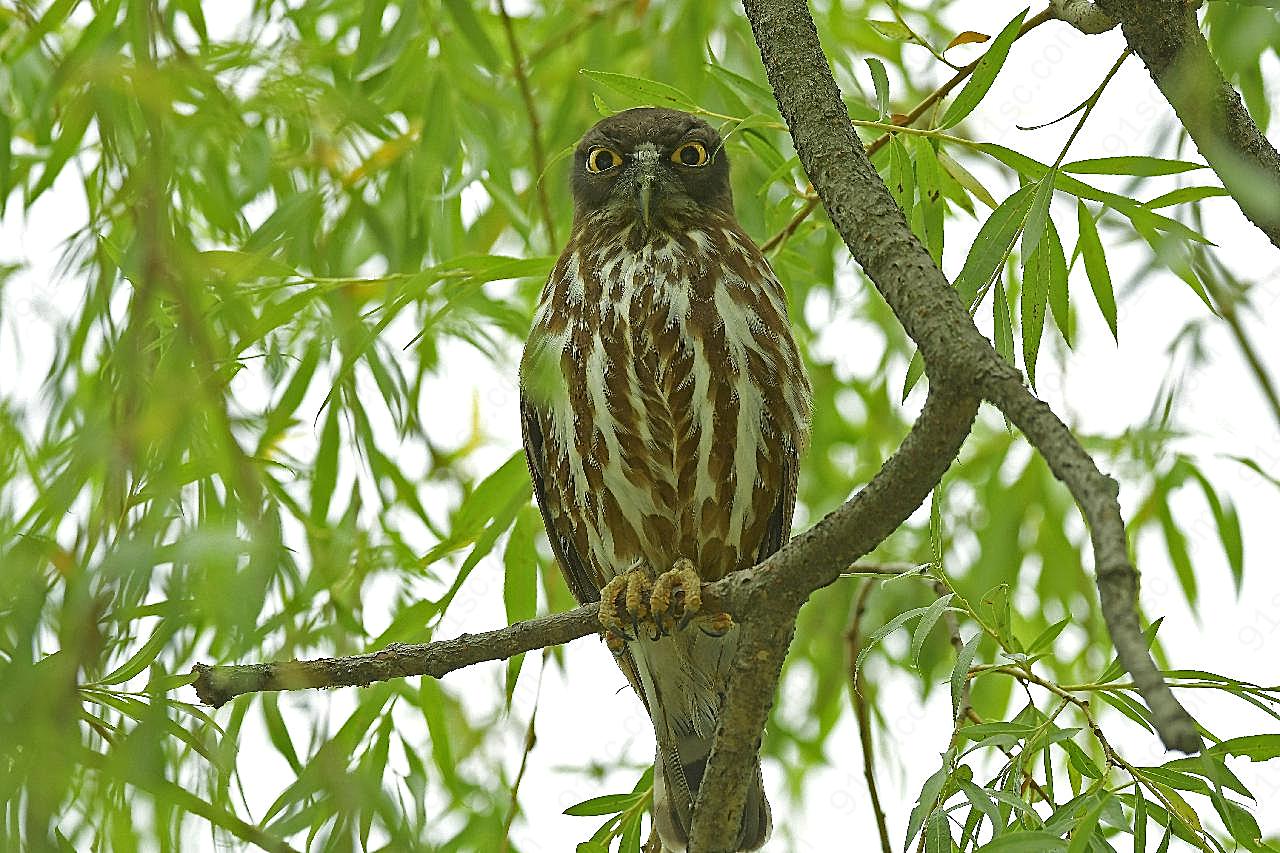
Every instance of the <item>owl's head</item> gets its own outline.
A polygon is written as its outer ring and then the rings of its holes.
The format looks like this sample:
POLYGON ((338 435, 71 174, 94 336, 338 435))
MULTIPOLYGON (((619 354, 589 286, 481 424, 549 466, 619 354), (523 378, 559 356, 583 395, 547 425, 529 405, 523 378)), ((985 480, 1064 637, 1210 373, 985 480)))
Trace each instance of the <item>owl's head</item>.
POLYGON ((635 108, 606 117, 589 130, 576 147, 571 182, 575 205, 575 220, 598 211, 643 226, 644 230, 669 230, 711 208, 733 216, 728 160, 718 133, 703 120, 682 111, 660 108, 635 108))

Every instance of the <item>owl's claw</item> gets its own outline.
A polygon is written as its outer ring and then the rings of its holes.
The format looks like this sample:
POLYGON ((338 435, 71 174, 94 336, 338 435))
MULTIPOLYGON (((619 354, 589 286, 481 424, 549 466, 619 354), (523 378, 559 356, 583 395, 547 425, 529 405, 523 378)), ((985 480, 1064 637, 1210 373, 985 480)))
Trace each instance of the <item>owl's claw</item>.
POLYGON ((608 637, 611 633, 629 642, 641 637, 641 623, 650 621, 650 597, 652 586, 648 572, 641 566, 611 579, 602 589, 599 610, 599 620, 608 637))
POLYGON ((660 575, 654 583, 650 598, 653 619, 657 626, 660 636, 684 629, 701 609, 701 579, 693 563, 688 558, 679 558, 670 570, 660 575))

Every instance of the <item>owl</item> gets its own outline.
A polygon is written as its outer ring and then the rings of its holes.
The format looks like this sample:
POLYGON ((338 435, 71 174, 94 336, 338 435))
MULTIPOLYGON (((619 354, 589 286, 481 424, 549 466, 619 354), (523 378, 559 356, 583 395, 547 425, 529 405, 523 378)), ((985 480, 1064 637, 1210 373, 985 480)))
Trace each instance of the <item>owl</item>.
MULTIPOLYGON (((574 215, 571 235, 542 291, 520 366, 522 432, 535 494, 550 542, 569 588, 580 603, 600 601, 600 618, 618 664, 643 703, 655 729, 654 823, 665 852, 685 852, 697 792, 706 767, 740 629, 727 614, 701 612, 700 585, 766 559, 790 538, 799 459, 808 442, 812 392, 788 322, 784 290, 761 251, 735 220, 727 154, 718 132, 696 116, 670 109, 637 108, 606 117, 589 130, 574 149, 571 176, 574 215)), ((771 816, 757 762, 734 849, 757 850, 770 835, 771 816)))

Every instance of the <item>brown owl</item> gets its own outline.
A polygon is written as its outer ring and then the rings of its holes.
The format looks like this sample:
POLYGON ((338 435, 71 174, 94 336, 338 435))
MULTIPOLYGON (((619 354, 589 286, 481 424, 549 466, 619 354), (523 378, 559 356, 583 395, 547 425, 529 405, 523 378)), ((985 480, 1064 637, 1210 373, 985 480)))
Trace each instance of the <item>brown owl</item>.
MULTIPOLYGON (((685 851, 692 811, 727 686, 739 628, 724 614, 700 614, 700 585, 765 559, 789 538, 795 498, 798 459, 807 443, 811 409, 810 386, 790 330, 783 290, 763 254, 735 220, 727 155, 717 131, 697 117, 670 109, 639 108, 607 117, 588 131, 574 151, 571 183, 575 208, 572 233, 542 292, 520 368, 521 408, 525 450, 548 536, 570 589, 580 602, 601 601, 600 614, 619 665, 648 710, 655 732, 654 820, 665 851, 685 851)), ((736 850, 756 850, 767 839, 772 823, 758 766, 736 840, 736 850)))

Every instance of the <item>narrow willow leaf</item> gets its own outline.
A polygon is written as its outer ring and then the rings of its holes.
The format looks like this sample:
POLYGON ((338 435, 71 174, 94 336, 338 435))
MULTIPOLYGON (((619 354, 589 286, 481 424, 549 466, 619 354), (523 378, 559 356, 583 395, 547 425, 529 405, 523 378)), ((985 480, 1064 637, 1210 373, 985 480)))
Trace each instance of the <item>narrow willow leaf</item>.
POLYGON ((950 830, 950 822, 945 812, 937 811, 928 820, 925 831, 925 853, 952 853, 954 843, 950 830))
POLYGON ((1061 167, 1063 171, 1076 174, 1126 175, 1141 177, 1149 177, 1175 174, 1208 167, 1204 164, 1180 160, 1170 160, 1147 156, 1117 156, 1083 160, 1066 164, 1061 167))
POLYGON ((948 606, 954 595, 949 593, 937 599, 922 615, 913 635, 909 658, 913 666, 918 667, 919 655, 925 641, 940 617, 947 610, 948 606))
POLYGON ((1222 501, 1206 476, 1196 466, 1190 466, 1190 473, 1199 485, 1213 515, 1221 543, 1230 568, 1237 595, 1240 591, 1243 579, 1243 545, 1242 532, 1238 513, 1230 503, 1222 501))
POLYGON ((116 685, 127 681, 147 669, 172 638, 177 626, 170 619, 162 619, 153 632, 151 636, 137 651, 118 667, 94 684, 101 686, 116 685))
POLYGON ((1143 203, 1144 207, 1152 210, 1177 204, 1196 202, 1208 198, 1226 196, 1230 195, 1224 188, 1210 186, 1206 187, 1182 187, 1163 194, 1143 203))
POLYGON ((1055 640, 1072 620, 1070 616, 1052 624, 1033 640, 1027 649, 1028 653, 1034 653, 1050 647, 1055 640))
POLYGON ((1033 388, 1035 387, 1035 373, 1039 349, 1042 338, 1051 274, 1051 251, 1047 241, 1042 241, 1036 250, 1025 263, 1021 294, 1021 322, 1023 361, 1028 380, 1033 388))
POLYGON ((877 112, 879 121, 884 121, 889 112, 889 99, 890 95, 888 75, 884 63, 877 58, 872 57, 865 60, 871 74, 877 99, 877 112))
POLYGON ((938 797, 949 776, 948 767, 945 765, 934 773, 925 781, 909 816, 906 841, 904 847, 909 848, 912 842, 920 831, 927 817, 932 813, 938 797))
POLYGON ((637 801, 637 795, 633 793, 625 794, 610 794, 589 799, 566 808, 563 813, 572 816, 596 816, 619 813, 626 810, 637 801))
POLYGON ((972 309, 976 297, 990 284, 1010 252, 1018 232, 1025 220, 1035 186, 1026 185, 1009 196, 994 210, 980 229, 971 247, 963 267, 955 280, 954 285, 962 300, 972 309))
POLYGON ((492 42, 485 32, 475 12, 474 6, 466 0, 444 0, 444 5, 452 18, 464 40, 473 48, 486 67, 493 71, 497 71, 502 67, 502 62, 492 42))
POLYGON ((660 82, 613 72, 583 69, 581 74, 619 93, 630 97, 640 102, 688 111, 697 111, 698 107, 689 95, 677 88, 660 82))
POLYGON ((1280 757, 1280 734, 1261 734, 1244 736, 1225 740, 1209 748, 1206 753, 1213 755, 1228 755, 1245 757, 1255 762, 1268 761, 1280 757))
POLYGON ((905 401, 916 384, 924 374, 924 363, 923 358, 917 349, 913 355, 908 367, 900 400, 905 401))
POLYGON ((1095 221, 1082 200, 1077 200, 1079 236, 1077 247, 1083 258, 1086 272, 1097 304, 1113 335, 1118 344, 1117 309, 1105 253, 1098 234, 1095 221))
MULTIPOLYGON (((1184 223, 1154 212, 1134 200, 1118 194, 1101 190, 1060 171, 1055 178, 1056 189, 1074 196, 1104 203, 1129 218, 1136 228, 1144 227, 1150 231, 1162 231, 1195 242, 1213 245, 1204 235, 1184 223)), ((994 143, 977 143, 976 148, 1017 171, 1030 180, 1037 180, 1049 172, 1051 167, 1025 155, 994 143)))
MULTIPOLYGON (((532 618, 536 613, 538 564, 536 548, 536 537, 542 526, 540 515, 530 504, 521 509, 509 536, 504 551, 504 575, 503 598, 508 626, 532 618)), ((510 704, 524 658, 522 653, 509 659, 507 664, 506 701, 510 704)))
POLYGON ((1012 832, 999 835, 986 844, 976 849, 975 853, 1058 853, 1066 850, 1066 842, 1057 836, 1043 831, 1012 832))
POLYGON ((1102 779, 1102 773, 1095 763, 1084 751, 1081 747, 1071 739, 1060 741, 1059 745, 1067 754, 1071 766, 1082 775, 1094 779, 1102 779))
POLYGON ((1050 270, 1048 301, 1054 321, 1068 347, 1073 346, 1074 328, 1069 303, 1068 277, 1069 273, 1064 249, 1056 226, 1050 217, 1047 226, 1046 232, 1042 240, 1048 243, 1050 270))
POLYGON ((1134 787, 1133 804, 1133 853, 1146 853, 1147 821, 1146 801, 1140 785, 1134 787))
POLYGON ((1051 171, 1038 181, 1022 232, 1021 253, 1024 266, 1034 253, 1039 244, 1049 217, 1049 209, 1052 198, 1055 172, 1051 171))
POLYGON ((1007 291, 1003 283, 1002 277, 997 276, 995 283, 995 294, 993 300, 994 346, 998 354, 1010 364, 1015 366, 1014 347, 1011 313, 1007 291))
POLYGON ((985 204, 989 208, 994 210, 997 206, 997 202, 991 194, 979 180, 960 163, 949 155, 944 148, 939 148, 936 152, 940 164, 943 168, 958 184, 985 204))
POLYGON ((945 214, 942 196, 941 169, 937 155, 929 139, 922 137, 912 137, 919 203, 922 211, 923 240, 935 264, 941 268, 944 244, 945 214))
POLYGON ((1094 836, 1100 818, 1109 798, 1105 794, 1098 797, 1098 802, 1087 811, 1074 825, 1071 830, 1070 843, 1067 848, 1067 853, 1086 853, 1090 848, 1090 843, 1094 836))
POLYGON ((875 20, 868 19, 867 24, 884 37, 895 41, 912 41, 912 31, 899 21, 875 20))
POLYGON ((882 639, 905 624, 909 620, 920 616, 928 611, 931 607, 920 607, 901 613, 889 622, 877 629, 865 642, 856 659, 854 673, 854 685, 856 686, 859 672, 864 660, 882 639))
POLYGON ((888 184, 890 191, 906 217, 909 221, 913 210, 915 194, 914 169, 911 158, 904 144, 897 135, 890 139, 890 178, 888 184))
POLYGON ((939 125, 940 129, 950 128, 958 123, 974 110, 990 89, 1007 58, 1010 48, 1017 36, 1023 21, 1029 9, 1024 9, 1002 29, 978 63, 966 84, 947 109, 939 125))
POLYGON ((957 658, 950 679, 953 721, 958 718, 964 694, 964 686, 974 659, 984 635, 980 630, 967 640, 957 654, 957 658))

